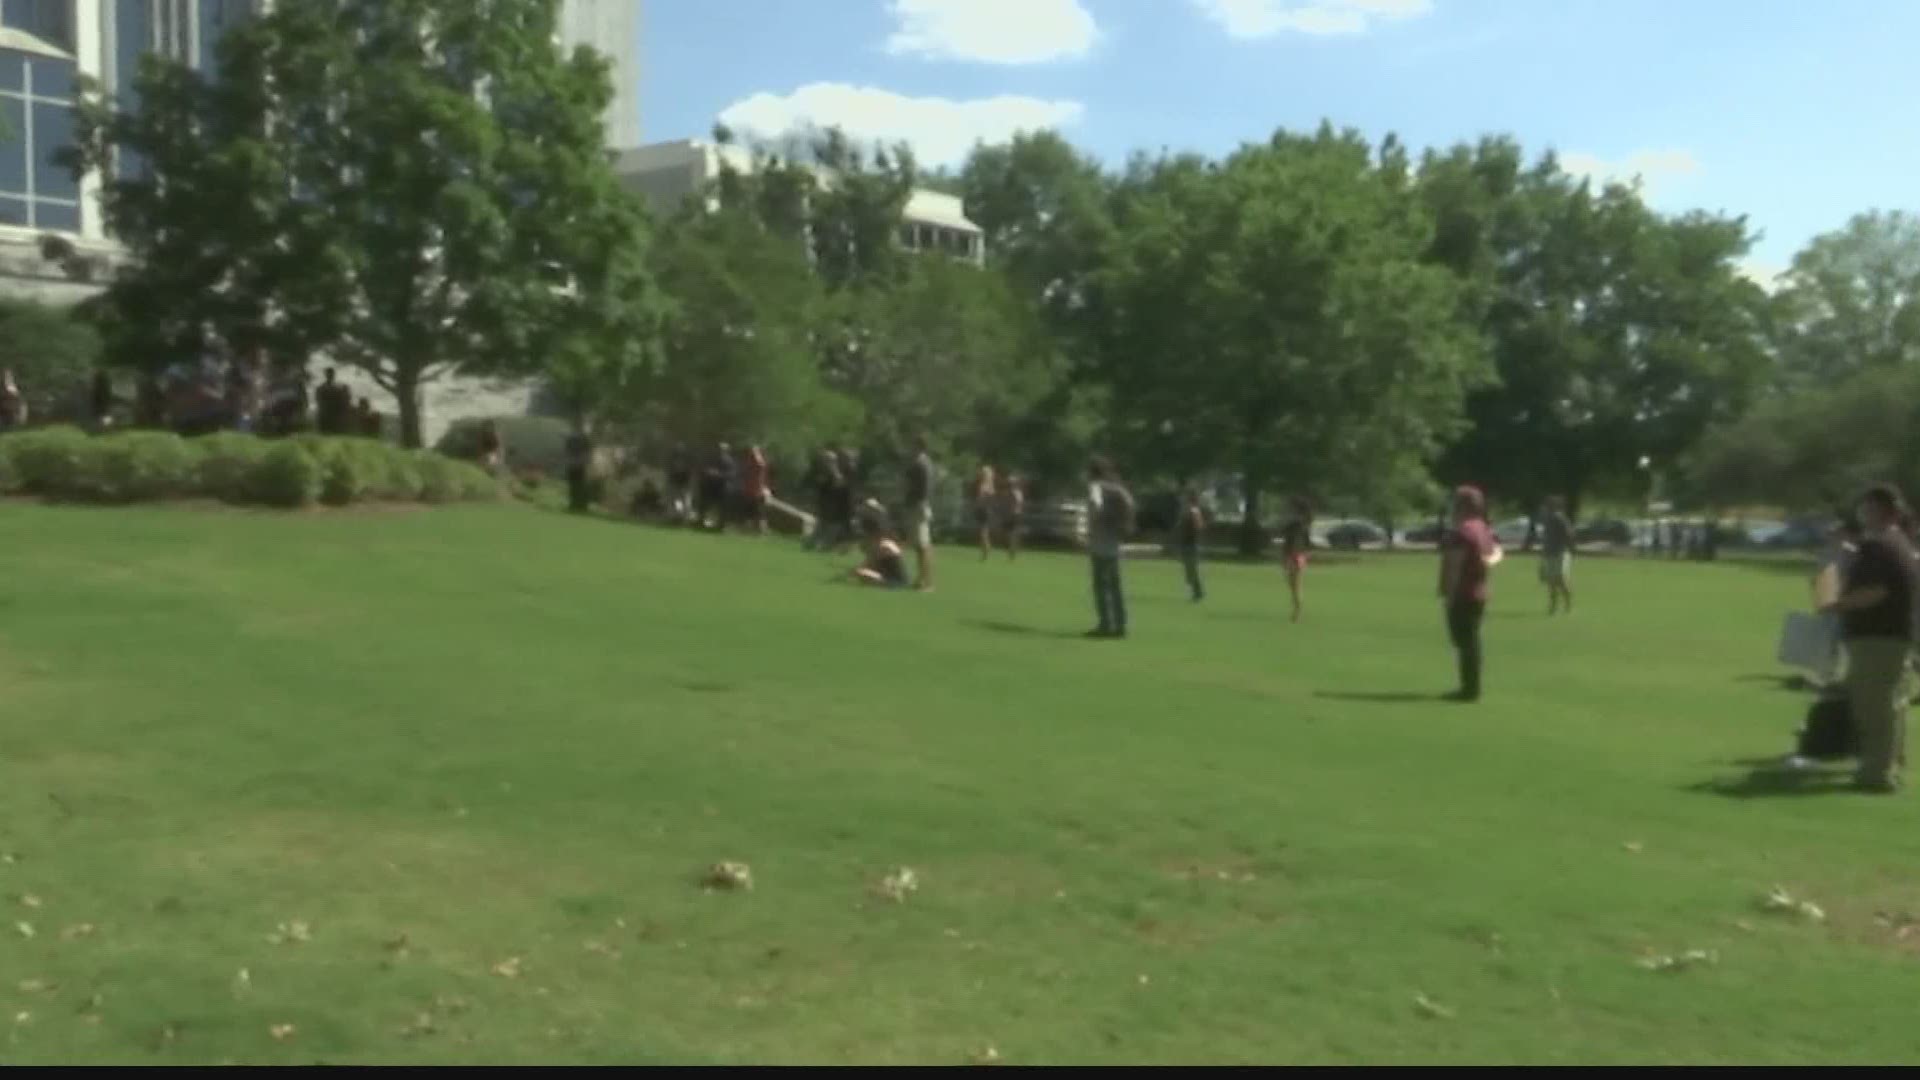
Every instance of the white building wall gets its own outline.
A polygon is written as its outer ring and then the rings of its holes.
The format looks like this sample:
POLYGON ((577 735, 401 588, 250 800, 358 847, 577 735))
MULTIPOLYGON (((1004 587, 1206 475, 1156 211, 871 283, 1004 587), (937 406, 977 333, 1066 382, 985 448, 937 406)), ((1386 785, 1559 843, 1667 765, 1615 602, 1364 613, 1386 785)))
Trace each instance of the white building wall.
POLYGON ((581 45, 590 46, 611 60, 615 97, 604 119, 607 145, 615 150, 639 145, 641 138, 641 116, 639 90, 640 60, 639 45, 642 11, 641 0, 563 0, 560 16, 560 40, 568 50, 581 45))

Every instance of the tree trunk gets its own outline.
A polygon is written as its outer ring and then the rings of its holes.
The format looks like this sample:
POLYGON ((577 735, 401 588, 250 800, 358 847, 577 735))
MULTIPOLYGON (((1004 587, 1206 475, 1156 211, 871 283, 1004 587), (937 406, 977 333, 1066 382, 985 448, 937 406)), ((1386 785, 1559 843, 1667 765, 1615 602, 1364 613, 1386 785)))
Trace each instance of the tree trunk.
POLYGON ((410 449, 420 449, 423 445, 423 435, 421 401, 421 390, 418 373, 403 367, 396 376, 393 391, 398 410, 401 446, 410 449))

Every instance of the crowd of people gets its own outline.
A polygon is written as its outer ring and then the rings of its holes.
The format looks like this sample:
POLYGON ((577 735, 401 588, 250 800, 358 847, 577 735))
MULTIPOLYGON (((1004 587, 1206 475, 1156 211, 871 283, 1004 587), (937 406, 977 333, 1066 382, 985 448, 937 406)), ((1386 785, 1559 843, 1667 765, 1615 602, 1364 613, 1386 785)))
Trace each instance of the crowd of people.
MULTIPOLYGON (((256 356, 223 363, 209 358, 198 363, 178 363, 138 376, 131 402, 122 401, 111 373, 101 368, 89 380, 84 401, 75 403, 75 411, 92 430, 105 431, 126 425, 151 430, 173 430, 187 437, 234 430, 274 437, 311 431, 329 435, 382 438, 384 423, 368 397, 355 398, 333 368, 327 368, 320 386, 311 388, 309 374, 304 367, 273 368, 256 356)), ((0 431, 22 428, 29 422, 29 405, 13 371, 0 371, 0 431)))

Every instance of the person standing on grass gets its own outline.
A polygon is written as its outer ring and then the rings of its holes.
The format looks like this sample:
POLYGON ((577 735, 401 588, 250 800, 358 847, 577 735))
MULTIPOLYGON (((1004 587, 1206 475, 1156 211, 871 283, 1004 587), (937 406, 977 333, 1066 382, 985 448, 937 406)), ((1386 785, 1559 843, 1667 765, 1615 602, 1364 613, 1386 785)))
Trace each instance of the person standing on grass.
POLYGON ((828 450, 826 457, 827 477, 825 483, 822 513, 825 523, 821 549, 835 553, 844 550, 856 537, 856 502, 853 482, 842 454, 836 450, 828 450))
POLYGON ((1206 596, 1200 573, 1200 545, 1206 528, 1206 516, 1201 507, 1197 490, 1189 488, 1183 494, 1183 503, 1174 527, 1174 548, 1182 564, 1193 603, 1201 603, 1206 596))
POLYGON ((996 515, 1005 543, 1009 561, 1017 561, 1025 508, 1025 481, 1017 474, 1009 474, 1002 485, 997 502, 996 515))
POLYGON ((763 448, 756 444, 748 447, 742 458, 742 503, 746 526, 755 534, 765 536, 768 532, 768 514, 771 495, 769 467, 763 448))
POLYGON ((692 517, 693 487, 693 467, 691 458, 684 443, 675 442, 669 454, 665 471, 671 518, 675 524, 684 524, 692 517))
POLYGON ((1094 595, 1098 626, 1086 635, 1095 639, 1125 639, 1128 634, 1128 618, 1121 573, 1122 546, 1135 526, 1135 501, 1129 490, 1121 483, 1111 462, 1103 457, 1094 459, 1089 470, 1090 479, 1088 532, 1094 595))
POLYGON ((992 465, 983 463, 976 474, 971 494, 971 505, 978 533, 982 562, 989 560, 992 552, 994 518, 997 495, 996 473, 992 465))
POLYGON ((1490 571, 1501 559, 1499 547, 1486 520, 1485 496, 1476 487, 1464 486, 1456 490, 1453 502, 1453 526, 1443 541, 1439 594, 1442 598, 1449 632, 1458 660, 1460 687, 1448 700, 1471 703, 1480 700, 1482 689, 1482 662, 1481 628, 1489 595, 1490 571))
POLYGON ((1841 596, 1827 608, 1840 616, 1847 650, 1846 683, 1850 710, 1860 747, 1856 785, 1873 793, 1896 793, 1904 778, 1907 699, 1906 676, 1915 630, 1915 561, 1912 547, 1899 528, 1905 517, 1904 501, 1894 487, 1883 485, 1870 489, 1859 502, 1858 517, 1863 532, 1857 549, 1846 570, 1841 596))
POLYGON ((565 450, 570 511, 579 515, 588 512, 591 502, 590 477, 593 454, 593 445, 584 422, 576 422, 571 433, 565 443, 565 450))
POLYGON ((1309 561, 1311 543, 1312 507, 1305 497, 1296 497, 1291 504, 1291 514, 1282 531, 1282 562, 1288 585, 1292 608, 1291 621, 1298 624, 1303 615, 1303 577, 1309 561))
POLYGON ((1573 594, 1571 588, 1573 548, 1573 527, 1559 497, 1549 497, 1541 510, 1541 551, 1540 575, 1549 592, 1549 618, 1563 611, 1570 616, 1573 611, 1573 594))
POLYGON ((27 405, 11 369, 0 369, 0 430, 8 430, 24 426, 27 418, 27 405))
POLYGON ((916 590, 931 592, 934 586, 933 569, 932 532, 933 521, 932 494, 935 476, 935 467, 930 455, 927 438, 923 435, 915 438, 915 454, 906 472, 905 525, 911 537, 917 560, 916 590))

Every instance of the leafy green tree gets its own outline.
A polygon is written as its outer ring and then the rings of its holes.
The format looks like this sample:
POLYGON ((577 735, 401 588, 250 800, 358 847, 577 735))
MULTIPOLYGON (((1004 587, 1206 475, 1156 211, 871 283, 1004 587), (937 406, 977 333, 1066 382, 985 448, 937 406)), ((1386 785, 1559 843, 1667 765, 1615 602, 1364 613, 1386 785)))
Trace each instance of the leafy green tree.
POLYGON ((860 409, 851 399, 831 392, 822 380, 814 337, 825 296, 802 248, 741 211, 694 211, 666 223, 659 231, 654 260, 659 284, 673 302, 658 357, 644 368, 624 399, 630 417, 665 440, 705 447, 721 439, 759 441, 793 454, 817 441, 847 436, 857 429, 860 409))
POLYGON ((1483 377, 1485 362, 1479 336, 1459 320, 1461 280, 1425 258, 1433 233, 1431 219, 1415 197, 1403 155, 1391 139, 1376 151, 1357 135, 1324 127, 1314 135, 1279 133, 1216 164, 1188 157, 1133 164, 1091 298, 1105 313, 1100 344, 1102 377, 1112 391, 1117 436, 1135 457, 1160 458, 1187 475, 1214 468, 1239 471, 1250 503, 1243 545, 1252 550, 1260 541, 1259 496, 1274 490, 1308 491, 1346 472, 1430 457, 1458 431, 1465 395, 1483 377))
POLYGON ((1874 211, 1855 216, 1843 229, 1815 237, 1795 258, 1775 297, 1774 330, 1787 388, 1822 384, 1861 368, 1920 363, 1920 216, 1898 211, 1874 211))
POLYGON ((1449 481, 1472 480, 1531 507, 1547 494, 1564 494, 1574 509, 1594 490, 1622 491, 1637 481, 1643 458, 1670 464, 1691 448, 1711 425, 1740 414, 1766 376, 1764 295, 1736 269, 1752 242, 1744 221, 1703 214, 1664 218, 1647 208, 1635 188, 1612 184, 1598 191, 1564 174, 1550 156, 1527 168, 1511 141, 1491 140, 1428 157, 1421 166, 1420 189, 1438 224, 1429 258, 1451 269, 1467 283, 1465 316, 1474 320, 1492 349, 1498 379, 1470 399, 1470 431, 1449 450, 1440 470, 1449 481))
POLYGON ((102 358, 102 344, 99 332, 69 309, 27 301, 0 299, 0 367, 13 372, 33 420, 83 417, 90 380, 102 358))
POLYGON ((645 266, 646 221, 614 179, 597 120, 612 97, 607 61, 588 49, 564 57, 555 46, 556 0, 284 0, 226 37, 214 81, 165 62, 148 65, 131 110, 95 99, 82 124, 81 166, 115 171, 103 194, 109 225, 139 256, 138 269, 114 287, 115 304, 129 312, 165 311, 152 333, 173 350, 244 353, 258 346, 295 359, 318 353, 362 370, 396 398, 404 442, 419 445, 421 387, 454 371, 525 376, 552 370, 564 398, 581 412, 601 386, 616 385, 641 362, 660 317, 645 266))

